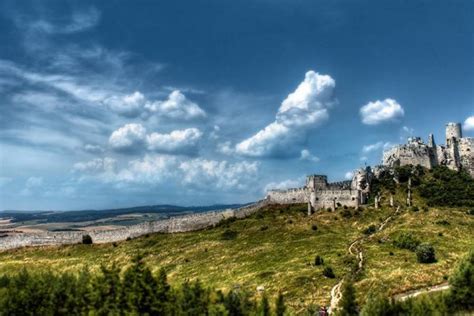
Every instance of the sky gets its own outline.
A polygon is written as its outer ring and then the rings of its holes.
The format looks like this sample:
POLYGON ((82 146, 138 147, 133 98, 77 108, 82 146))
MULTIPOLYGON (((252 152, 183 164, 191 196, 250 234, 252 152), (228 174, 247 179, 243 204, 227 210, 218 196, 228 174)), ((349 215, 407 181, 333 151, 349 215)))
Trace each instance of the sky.
POLYGON ((465 136, 474 137, 474 1, 442 1, 263 0, 135 1, 18 1, 0 0, 0 192, 0 210, 67 210, 113 208, 155 204, 202 205, 249 202, 263 198, 267 189, 302 186, 308 174, 327 174, 330 181, 349 180, 354 169, 380 163, 383 150, 412 136, 426 137, 433 132, 438 145, 444 143, 444 125, 450 121, 463 123, 465 136))

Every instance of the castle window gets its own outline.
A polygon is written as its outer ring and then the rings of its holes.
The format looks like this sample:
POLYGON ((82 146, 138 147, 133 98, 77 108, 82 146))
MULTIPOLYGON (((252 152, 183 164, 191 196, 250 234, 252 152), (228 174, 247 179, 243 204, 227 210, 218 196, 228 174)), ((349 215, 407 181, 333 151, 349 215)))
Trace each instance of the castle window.
POLYGON ((291 199, 294 201, 296 201, 296 198, 291 199))
POLYGON ((319 198, 314 199, 317 201, 319 201, 319 198))
POLYGON ((356 198, 352 197, 352 201, 356 200, 354 199, 356 198))

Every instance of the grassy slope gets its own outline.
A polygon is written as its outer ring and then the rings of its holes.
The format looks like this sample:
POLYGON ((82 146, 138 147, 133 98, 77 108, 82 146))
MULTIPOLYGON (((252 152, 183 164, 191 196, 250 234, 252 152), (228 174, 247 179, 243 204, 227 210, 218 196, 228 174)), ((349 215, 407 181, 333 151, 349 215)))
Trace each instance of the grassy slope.
MULTIPOLYGON (((145 260, 154 270, 165 267, 172 282, 180 282, 187 278, 199 278, 206 284, 217 288, 228 289, 238 284, 253 292, 257 286, 264 285, 268 294, 273 295, 282 290, 293 310, 299 311, 309 304, 328 304, 330 289, 338 280, 322 277, 322 266, 316 267, 311 265, 316 254, 323 256, 325 263, 332 266, 338 279, 350 270, 346 250, 351 241, 362 235, 361 231, 370 224, 378 224, 395 210, 386 207, 378 210, 368 208, 361 212, 353 211, 353 218, 342 218, 340 213, 321 212, 309 218, 305 215, 306 205, 270 207, 251 217, 204 231, 170 235, 153 235, 115 244, 85 246, 81 245, 18 249, 0 253, 0 274, 17 272, 22 266, 36 270, 51 269, 55 271, 74 271, 87 266, 95 270, 102 264, 128 265, 131 257, 138 253, 145 255, 145 260), (239 233, 235 240, 222 240, 222 233, 229 229, 239 233), (312 229, 312 224, 317 224, 317 232, 312 229)), ((416 213, 404 211, 391 222, 384 231, 375 234, 371 240, 364 243, 366 266, 361 279, 356 285, 360 293, 365 293, 369 288, 383 284, 392 293, 443 281, 443 276, 449 274, 455 261, 474 244, 474 217, 454 209, 431 209, 427 212, 420 211, 416 213), (411 230, 424 241, 433 243, 437 252, 438 262, 430 265, 417 264, 415 253, 394 248, 388 240, 399 230, 411 230), (434 223, 442 219, 449 221, 451 225, 441 225, 434 223), (390 251, 394 252, 393 256, 388 255, 390 251), (380 244, 379 239, 386 240, 380 244)))

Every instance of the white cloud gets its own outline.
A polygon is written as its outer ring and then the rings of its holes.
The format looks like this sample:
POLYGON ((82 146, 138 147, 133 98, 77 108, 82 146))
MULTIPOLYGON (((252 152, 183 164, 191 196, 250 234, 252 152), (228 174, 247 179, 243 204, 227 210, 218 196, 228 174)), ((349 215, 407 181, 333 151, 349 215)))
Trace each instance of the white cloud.
POLYGON ((175 90, 169 94, 168 99, 161 101, 146 102, 145 108, 152 113, 156 113, 162 116, 174 119, 180 119, 189 120, 198 118, 202 118, 206 117, 206 113, 199 106, 199 105, 187 99, 185 95, 180 92, 179 90, 175 90))
POLYGON ((316 162, 318 162, 320 161, 319 157, 312 155, 310 151, 306 149, 304 149, 301 151, 300 160, 316 162))
POLYGON ((349 171, 345 173, 344 178, 347 180, 352 180, 354 176, 354 175, 353 171, 349 171))
POLYGON ((112 133, 109 139, 109 143, 112 148, 118 150, 128 150, 136 148, 144 142, 146 135, 146 129, 140 124, 134 123, 130 123, 132 124, 127 124, 112 133))
POLYGON ((266 185, 263 190, 265 193, 271 190, 282 190, 292 188, 298 188, 303 186, 304 184, 304 177, 302 177, 298 179, 289 179, 279 182, 271 182, 266 185))
POLYGON ((85 144, 83 148, 84 150, 85 151, 91 153, 100 153, 104 152, 104 150, 101 146, 97 145, 89 144, 85 144))
POLYGON ((142 112, 142 108, 145 101, 145 98, 143 94, 137 91, 129 95, 119 96, 112 96, 107 98, 102 102, 113 111, 117 113, 125 116, 134 117, 138 115, 142 112))
POLYGON ((377 125, 386 122, 390 121, 394 121, 404 116, 404 110, 400 104, 396 100, 390 99, 386 99, 382 101, 378 100, 367 104, 361 107, 360 112, 361 117, 364 124, 371 125, 377 125))
POLYGON ((50 34, 69 34, 73 33, 82 32, 94 27, 97 25, 100 19, 100 13, 95 7, 91 7, 87 9, 80 11, 74 11, 68 23, 56 24, 44 19, 40 20, 34 21, 28 25, 30 30, 42 32, 50 34))
POLYGON ((464 122, 463 127, 466 131, 470 131, 474 130, 474 116, 469 116, 464 122))
POLYGON ((159 133, 155 132, 147 135, 146 128, 141 125, 142 124, 132 123, 131 124, 127 124, 113 132, 109 138, 109 143, 112 148, 118 151, 128 151, 146 149, 157 152, 183 154, 193 154, 198 150, 198 146, 203 134, 198 128, 190 128, 182 130, 175 130, 169 133, 159 133))
POLYGON ((285 155, 294 154, 295 148, 303 142, 308 130, 318 125, 329 117, 328 110, 335 102, 332 95, 335 87, 335 82, 329 75, 321 75, 313 71, 307 71, 305 78, 299 85, 293 93, 289 94, 287 98, 283 101, 276 115, 275 121, 268 125, 251 137, 237 144, 235 148, 237 153, 244 156, 259 157, 277 155, 285 155))
POLYGON ((362 151, 362 152, 366 154, 383 149, 385 150, 393 146, 393 144, 389 142, 384 142, 380 141, 376 143, 363 146, 362 151))
POLYGON ((117 163, 115 159, 108 157, 103 158, 96 158, 90 161, 84 162, 79 162, 74 164, 73 169, 75 171, 86 173, 94 174, 103 172, 110 173, 115 171, 117 163))
POLYGON ((231 155, 235 153, 235 149, 232 146, 230 141, 225 141, 227 142, 219 143, 217 145, 217 151, 223 154, 227 155, 231 155))
POLYGON ((106 159, 96 159, 86 162, 79 162, 74 165, 73 171, 85 173, 81 178, 94 179, 107 183, 124 184, 147 184, 156 185, 164 182, 168 183, 174 183, 185 188, 201 189, 207 191, 211 188, 215 190, 227 190, 236 189, 241 190, 248 189, 250 183, 254 183, 258 172, 258 162, 250 162, 244 161, 232 163, 225 161, 210 160, 201 158, 187 159, 166 155, 146 155, 141 159, 131 160, 126 168, 117 169, 113 159, 107 164, 106 159), (106 165, 111 167, 106 168, 106 165))
POLYGON ((182 130, 175 130, 168 134, 154 133, 147 135, 146 140, 148 149, 153 151, 173 153, 186 152, 194 152, 197 150, 197 146, 202 137, 202 133, 199 129, 195 128, 189 128, 182 130))

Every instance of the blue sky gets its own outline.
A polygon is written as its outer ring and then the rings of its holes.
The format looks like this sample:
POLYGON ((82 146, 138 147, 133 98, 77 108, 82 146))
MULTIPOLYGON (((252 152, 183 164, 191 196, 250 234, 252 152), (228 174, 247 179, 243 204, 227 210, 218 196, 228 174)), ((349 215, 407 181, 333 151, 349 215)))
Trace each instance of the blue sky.
POLYGON ((326 173, 331 180, 342 180, 355 168, 379 163, 383 149, 414 135, 425 137, 433 131, 438 143, 443 143, 444 124, 449 121, 464 122, 466 136, 474 136, 474 3, 470 1, 358 1, 249 0, 232 1, 1 1, 0 6, 0 116, 0 209, 63 209, 106 208, 168 203, 182 205, 249 202, 263 197, 266 189, 301 185, 307 173, 326 173))

